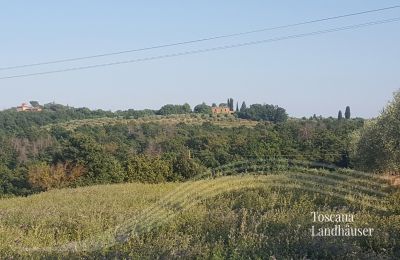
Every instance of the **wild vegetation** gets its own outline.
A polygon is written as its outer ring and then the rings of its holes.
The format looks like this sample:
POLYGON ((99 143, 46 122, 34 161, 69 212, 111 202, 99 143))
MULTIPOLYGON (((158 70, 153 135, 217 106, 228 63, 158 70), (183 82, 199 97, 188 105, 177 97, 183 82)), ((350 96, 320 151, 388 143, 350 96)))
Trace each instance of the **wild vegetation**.
POLYGON ((395 93, 393 101, 385 108, 380 117, 366 125, 367 126, 355 133, 355 141, 354 156, 356 159, 357 167, 366 171, 373 171, 383 173, 400 174, 400 92, 395 93))
POLYGON ((138 258, 142 259, 167 258, 261 258, 268 256, 279 258, 348 258, 359 257, 376 259, 400 257, 400 230, 399 205, 394 203, 399 199, 400 193, 375 176, 348 171, 315 170, 304 168, 272 172, 268 171, 240 176, 221 177, 180 183, 103 185, 74 189, 56 190, 23 198, 3 199, 0 204, 3 219, 0 223, 0 253, 5 257, 83 257, 91 259, 106 258, 138 258), (353 238, 345 237, 312 237, 310 231, 311 225, 324 226, 320 223, 312 223, 312 211, 328 213, 354 213, 355 219, 351 226, 374 227, 374 236, 353 238))
MULTIPOLYGON (((277 124, 267 120, 255 121, 237 118, 230 115, 211 116, 207 114, 196 114, 160 116, 154 116, 132 119, 104 117, 67 121, 56 116, 49 116, 48 124, 34 124, 26 129, 25 124, 31 125, 30 120, 35 121, 40 113, 16 113, 14 129, 1 134, 1 160, 0 165, 2 172, 0 193, 4 195, 24 195, 53 188, 82 186, 82 185, 130 182, 136 181, 154 183, 169 181, 181 181, 196 175, 206 169, 212 169, 226 163, 245 159, 286 158, 294 158, 335 164, 346 167, 350 165, 349 150, 349 135, 355 130, 360 129, 363 125, 363 119, 352 119, 339 122, 335 119, 291 119, 277 124)), ((2 112, 9 115, 15 112, 2 112)), ((4 119, 4 124, 10 121, 4 119)))
POLYGON ((377 120, 351 119, 349 107, 336 118, 313 117, 298 119, 288 117, 285 110, 277 106, 255 104, 248 106, 243 102, 240 108, 230 98, 225 105, 233 113, 212 115, 212 107, 201 103, 192 110, 189 105, 165 105, 159 110, 130 110, 113 112, 70 107, 54 104, 44 104, 42 112, 17 112, 13 109, 0 112, 0 197, 0 255, 6 258, 32 257, 77 258, 132 258, 136 259, 173 258, 263 258, 267 256, 279 258, 350 258, 395 259, 400 257, 400 244, 399 191, 382 178, 383 173, 399 174, 400 99, 398 94, 377 120), (375 229, 374 237, 340 237, 320 238, 310 236, 312 222, 311 211, 327 213, 354 213, 356 221, 350 225, 371 227, 375 229))

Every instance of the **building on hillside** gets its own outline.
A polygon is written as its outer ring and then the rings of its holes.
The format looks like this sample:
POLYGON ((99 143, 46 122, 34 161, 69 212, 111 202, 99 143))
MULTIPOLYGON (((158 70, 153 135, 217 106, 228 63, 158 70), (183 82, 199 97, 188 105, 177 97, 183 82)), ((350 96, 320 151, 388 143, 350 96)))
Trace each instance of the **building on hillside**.
POLYGON ((235 113, 228 108, 230 107, 221 106, 217 106, 219 107, 212 107, 212 113, 215 114, 232 114, 235 113))
POLYGON ((42 111, 42 108, 40 107, 35 107, 31 106, 26 103, 23 103, 15 109, 19 112, 38 112, 42 111))

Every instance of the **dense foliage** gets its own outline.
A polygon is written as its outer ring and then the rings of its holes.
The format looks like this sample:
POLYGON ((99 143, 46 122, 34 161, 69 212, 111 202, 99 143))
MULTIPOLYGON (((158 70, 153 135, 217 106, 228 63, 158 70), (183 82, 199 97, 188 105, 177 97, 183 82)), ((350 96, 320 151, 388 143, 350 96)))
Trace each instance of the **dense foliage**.
MULTIPOLYGON (((33 192, 55 188, 80 186, 93 184, 131 182, 137 181, 152 183, 171 181, 182 181, 219 166, 244 159, 271 158, 292 158, 336 164, 347 167, 350 163, 349 152, 350 134, 363 126, 363 120, 359 119, 340 121, 333 119, 294 119, 286 121, 286 111, 278 107, 266 105, 253 105, 239 113, 260 121, 256 127, 236 126, 224 127, 209 123, 198 124, 184 123, 175 124, 150 122, 124 121, 124 119, 135 118, 147 115, 187 112, 191 109, 187 106, 166 105, 157 112, 128 110, 113 113, 99 110, 77 109, 54 104, 45 105, 45 111, 38 113, 19 113, 11 110, 0 112, 0 188, 0 194, 26 195, 33 192), (74 120, 104 117, 114 117, 117 123, 113 124, 85 124, 73 129, 64 128, 59 123, 74 120), (117 119, 122 117, 121 124, 117 119)), ((208 113, 209 106, 202 104, 194 108, 197 113, 208 113)), ((228 126, 230 117, 222 117, 228 126)))
POLYGON ((249 108, 242 108, 238 114, 239 117, 241 118, 254 120, 261 121, 261 120, 274 122, 275 123, 283 122, 287 120, 288 116, 286 112, 283 108, 277 106, 271 105, 252 104, 249 108))
POLYGON ((206 114, 211 114, 212 112, 211 107, 204 103, 200 104, 194 107, 194 111, 195 113, 206 114))
POLYGON ((389 104, 378 118, 365 126, 362 130, 355 134, 355 141, 354 155, 357 167, 363 170, 398 174, 400 173, 400 92, 395 93, 393 101, 389 104))
POLYGON ((191 113, 192 112, 191 108, 189 104, 185 103, 184 105, 175 105, 169 104, 162 106, 158 112, 159 115, 165 115, 180 114, 184 114, 191 113))

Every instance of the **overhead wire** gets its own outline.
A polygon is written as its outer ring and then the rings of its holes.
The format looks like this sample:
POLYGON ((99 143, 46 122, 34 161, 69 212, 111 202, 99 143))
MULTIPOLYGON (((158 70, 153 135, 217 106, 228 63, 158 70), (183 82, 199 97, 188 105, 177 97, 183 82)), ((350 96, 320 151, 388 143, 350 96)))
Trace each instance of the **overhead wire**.
POLYGON ((335 16, 301 22, 295 23, 272 27, 263 28, 259 29, 241 32, 229 34, 220 35, 208 37, 192 40, 177 42, 168 44, 162 44, 153 46, 134 49, 112 52, 105 53, 72 58, 61 59, 49 61, 40 62, 4 67, 0 67, 0 71, 8 70, 31 67, 61 63, 90 59, 111 56, 124 54, 128 53, 144 51, 163 48, 196 43, 215 40, 224 38, 228 38, 269 31, 288 28, 327 21, 345 18, 355 16, 390 10, 400 8, 400 5, 393 5, 395 6, 383 7, 385 8, 374 9, 358 12, 335 16))
POLYGON ((391 23, 400 21, 400 17, 396 17, 391 19, 381 20, 341 27, 332 28, 330 29, 292 35, 280 37, 271 38, 262 40, 253 41, 241 43, 201 49, 187 51, 167 54, 127 60, 85 66, 73 67, 63 69, 44 71, 31 73, 11 75, 9 76, 0 77, 0 80, 35 76, 74 71, 84 70, 125 64, 142 62, 169 58, 203 53, 223 50, 254 45, 269 43, 293 39, 301 38, 342 31, 350 30, 367 27, 383 24, 391 23))

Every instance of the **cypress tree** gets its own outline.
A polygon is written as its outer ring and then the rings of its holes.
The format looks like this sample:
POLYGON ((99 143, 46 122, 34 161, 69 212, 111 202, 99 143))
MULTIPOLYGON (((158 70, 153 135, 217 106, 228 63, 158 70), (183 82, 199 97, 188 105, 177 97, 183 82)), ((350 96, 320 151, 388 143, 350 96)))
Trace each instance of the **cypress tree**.
POLYGON ((241 104, 240 112, 244 112, 247 108, 246 104, 243 100, 242 106, 241 104))
POLYGON ((345 112, 345 119, 350 119, 351 115, 350 108, 351 107, 347 106, 345 112))
POLYGON ((228 101, 228 108, 231 110, 229 111, 234 111, 234 100, 231 98, 229 98, 228 101))
POLYGON ((338 120, 342 120, 343 118, 342 112, 343 111, 339 110, 338 115, 338 120))
POLYGON ((237 101, 236 108, 236 112, 239 112, 239 108, 238 103, 237 101))

